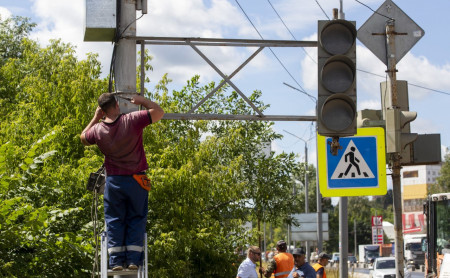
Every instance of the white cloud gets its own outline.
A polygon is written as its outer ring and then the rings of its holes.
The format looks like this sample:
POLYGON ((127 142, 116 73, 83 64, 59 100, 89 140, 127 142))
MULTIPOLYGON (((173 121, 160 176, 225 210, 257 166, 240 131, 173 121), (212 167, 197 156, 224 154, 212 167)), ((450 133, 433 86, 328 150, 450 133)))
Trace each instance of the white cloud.
MULTIPOLYGON (((255 34, 254 30, 248 28, 249 24, 240 12, 227 0, 213 0, 208 7, 200 0, 187 1, 179 0, 172 1, 149 1, 149 13, 143 16, 137 23, 137 34, 141 36, 160 36, 229 38, 236 32, 246 37, 250 34, 255 34)), ((85 14, 83 1, 76 1, 62 0, 58 1, 44 0, 35 0, 31 8, 39 21, 38 28, 32 33, 32 38, 39 40, 41 44, 46 45, 50 39, 61 38, 63 42, 68 42, 76 46, 79 57, 84 59, 84 54, 88 52, 98 53, 106 76, 110 63, 112 51, 111 43, 105 42, 83 42, 85 19, 85 14)), ((166 72, 170 72, 170 78, 183 83, 195 74, 199 74, 205 79, 222 79, 203 59, 188 46, 149 46, 150 54, 155 57, 154 64, 155 71, 152 75, 158 78, 166 72)), ((229 75, 257 49, 254 48, 248 49, 228 47, 201 47, 200 49, 224 74, 229 75)), ((267 57, 261 52, 247 67, 251 67, 255 70, 262 69, 267 63, 267 57)))
POLYGON ((381 104, 379 99, 375 100, 376 99, 370 99, 368 100, 358 101, 357 105, 358 105, 357 111, 358 110, 370 109, 377 110, 381 109, 381 104))
POLYGON ((2 20, 6 19, 11 17, 12 14, 11 13, 9 10, 3 7, 0 7, 0 15, 2 20))
POLYGON ((419 117, 410 123, 411 128, 411 132, 416 132, 422 134, 426 134, 439 133, 443 129, 436 125, 436 122, 432 119, 419 117))
MULTIPOLYGON (((399 75, 402 80, 408 80, 408 83, 443 91, 450 92, 450 64, 439 66, 431 64, 427 58, 422 56, 418 57, 408 52, 398 65, 399 75)), ((419 88, 413 86, 409 86, 410 96, 411 98, 422 99, 430 94, 430 91, 419 88)))

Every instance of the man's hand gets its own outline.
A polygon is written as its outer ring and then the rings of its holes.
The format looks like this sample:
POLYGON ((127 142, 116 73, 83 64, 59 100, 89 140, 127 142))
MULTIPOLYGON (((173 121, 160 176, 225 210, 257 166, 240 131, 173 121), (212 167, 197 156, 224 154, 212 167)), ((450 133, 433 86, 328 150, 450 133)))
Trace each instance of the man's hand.
POLYGON ((104 117, 104 113, 99 106, 98 108, 97 106, 94 116, 90 122, 82 132, 80 136, 80 139, 83 144, 87 146, 92 145, 86 140, 85 136, 85 133, 101 119, 104 117))
POLYGON ((96 109, 94 116, 94 120, 97 120, 98 121, 104 117, 104 113, 102 109, 98 106, 96 109))
POLYGON ((145 103, 146 102, 146 98, 140 95, 133 95, 133 97, 132 97, 130 102, 137 105, 141 105, 145 103))
POLYGON ((259 268, 259 273, 263 275, 264 275, 265 271, 266 270, 262 267, 259 268))
POLYGON ((141 105, 147 109, 150 112, 152 123, 156 123, 158 121, 162 118, 164 114, 164 110, 156 103, 140 95, 133 95, 130 102, 137 105, 141 105))

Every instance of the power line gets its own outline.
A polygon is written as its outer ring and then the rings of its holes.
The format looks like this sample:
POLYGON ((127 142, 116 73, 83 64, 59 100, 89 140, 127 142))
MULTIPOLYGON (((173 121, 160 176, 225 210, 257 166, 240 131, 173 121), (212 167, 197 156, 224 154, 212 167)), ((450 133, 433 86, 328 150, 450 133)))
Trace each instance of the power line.
MULTIPOLYGON (((287 26, 284 21, 279 14, 270 1, 271 0, 267 0, 270 5, 280 20, 283 24, 294 40, 298 40, 296 38, 287 26)), ((307 51, 302 47, 303 48, 301 48, 304 52, 313 62, 317 64, 317 61, 314 60, 313 57, 311 57, 307 51)))
POLYGON ((360 0, 355 0, 355 1, 371 10, 371 11, 384 17, 390 20, 395 21, 395 19, 393 18, 391 18, 376 11, 371 8, 366 4, 359 1, 360 0))
POLYGON ((295 87, 284 82, 283 83, 283 84, 295 90, 299 91, 304 94, 308 96, 313 102, 317 103, 317 98, 311 95, 303 90, 301 90, 295 87))
MULTIPOLYGON (((272 53, 281 65, 294 81, 300 88, 300 89, 294 87, 285 83, 284 84, 307 95, 309 97, 314 101, 316 101, 316 98, 309 94, 297 81, 293 76, 287 69, 278 57, 271 48, 269 48, 272 53)), ((408 85, 430 91, 446 95, 450 95, 450 93, 439 90, 434 89, 412 83, 408 83, 408 85)), ((287 26, 284 21, 271 2, 267 0, 271 7, 274 11, 282 23, 293 38, 294 40, 298 40, 296 38, 287 26)), ((263 40, 263 37, 251 20, 242 7, 238 1, 239 0, 235 0, 239 7, 258 34, 263 40)), ((383 78, 387 76, 374 73, 360 69, 356 70, 364 73, 383 78)), ((313 62, 317 64, 317 60, 316 62, 302 46, 302 49, 306 54, 313 62)), ((365 6, 374 12, 380 14, 371 8, 365 4, 357 0, 355 1, 365 6)), ((327 17, 330 20, 318 1, 315 0, 318 5, 327 17)), ((380 15, 390 19, 393 19, 381 14, 380 15)))
MULTIPOLYGON (((443 91, 434 89, 420 85, 415 84, 411 83, 408 82, 408 85, 411 86, 427 90, 435 92, 446 95, 450 95, 450 93, 448 92, 443 91)), ((384 75, 377 74, 367 71, 359 69, 356 70, 358 71, 372 75, 383 78, 386 78, 386 76, 384 75)))
MULTIPOLYGON (((272 48, 269 47, 269 49, 280 64, 288 74, 293 80, 303 91, 303 92, 307 92, 306 91, 297 81, 285 66, 272 49, 272 48)), ((242 7, 238 1, 239 0, 235 0, 237 4, 243 13, 254 28, 260 37, 260 38, 264 40, 263 36, 260 33, 247 14, 242 7)))
POLYGON ((329 21, 330 19, 322 7, 318 1, 319 0, 315 0, 315 1, 324 14, 328 19, 329 21))

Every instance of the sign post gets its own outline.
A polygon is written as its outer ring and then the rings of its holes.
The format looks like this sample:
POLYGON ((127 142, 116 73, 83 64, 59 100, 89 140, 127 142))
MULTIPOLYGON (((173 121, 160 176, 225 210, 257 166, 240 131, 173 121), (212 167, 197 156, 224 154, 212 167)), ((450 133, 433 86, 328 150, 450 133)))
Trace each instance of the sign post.
MULTIPOLYGON (((424 31, 396 5, 390 0, 386 0, 379 8, 361 27, 358 31, 358 39, 365 45, 386 65, 390 83, 390 89, 392 104, 386 111, 394 115, 399 113, 397 97, 396 63, 423 37, 424 31)), ((402 221, 401 184, 400 178, 401 162, 401 151, 397 148, 389 149, 390 161, 390 166, 392 170, 394 219, 395 245, 400 248, 395 248, 396 266, 396 277, 404 277, 404 263, 403 250, 402 221)), ((400 117, 386 117, 386 127, 398 127, 400 124, 400 117)), ((394 139, 390 141, 390 145, 399 146, 401 137, 398 133, 393 132, 389 132, 389 135, 394 134, 394 139)))
POLYGON ((372 216, 372 244, 383 244, 383 235, 382 216, 374 215, 376 216, 372 216))

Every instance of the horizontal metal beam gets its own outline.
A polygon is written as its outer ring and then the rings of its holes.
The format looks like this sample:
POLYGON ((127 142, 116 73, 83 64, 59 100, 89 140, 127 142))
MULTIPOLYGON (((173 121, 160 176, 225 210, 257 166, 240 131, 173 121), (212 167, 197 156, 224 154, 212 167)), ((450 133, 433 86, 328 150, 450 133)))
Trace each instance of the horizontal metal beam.
POLYGON ((135 40, 140 44, 142 41, 146 44, 173 45, 188 45, 188 42, 193 45, 214 46, 229 46, 252 47, 317 47, 317 41, 304 41, 282 40, 262 40, 240 39, 209 38, 196 38, 192 37, 188 38, 180 37, 162 37, 140 36, 128 36, 124 39, 135 40))
POLYGON ((171 113, 165 113, 162 119, 165 120, 237 120, 260 121, 316 121, 316 116, 306 116, 284 115, 265 115, 261 116, 257 115, 243 115, 221 114, 205 114, 171 113))

